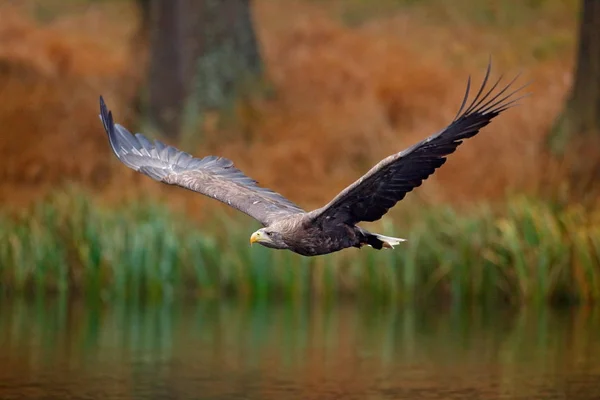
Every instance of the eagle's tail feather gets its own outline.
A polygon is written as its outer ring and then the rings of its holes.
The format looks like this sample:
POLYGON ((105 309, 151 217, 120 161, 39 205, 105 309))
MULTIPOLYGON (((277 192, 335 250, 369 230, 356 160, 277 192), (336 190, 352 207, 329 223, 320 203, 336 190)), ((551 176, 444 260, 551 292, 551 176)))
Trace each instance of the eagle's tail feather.
POLYGON ((379 241, 381 242, 381 247, 386 248, 392 249, 395 247, 394 246, 398 245, 403 242, 407 240, 403 238, 398 238, 386 236, 379 234, 373 233, 372 235, 379 241))

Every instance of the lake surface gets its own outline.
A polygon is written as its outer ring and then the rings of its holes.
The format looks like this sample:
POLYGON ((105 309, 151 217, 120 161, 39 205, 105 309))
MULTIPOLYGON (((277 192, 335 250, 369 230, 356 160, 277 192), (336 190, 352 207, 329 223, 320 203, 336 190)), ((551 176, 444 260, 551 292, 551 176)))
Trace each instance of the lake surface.
POLYGON ((451 309, 440 307, 419 308, 385 307, 353 303, 324 306, 311 306, 286 303, 243 305, 233 302, 205 302, 150 305, 128 304, 103 306, 54 300, 22 302, 2 300, 0 304, 0 399, 278 399, 566 399, 571 400, 600 399, 600 312, 587 309, 515 311, 477 308, 451 309))

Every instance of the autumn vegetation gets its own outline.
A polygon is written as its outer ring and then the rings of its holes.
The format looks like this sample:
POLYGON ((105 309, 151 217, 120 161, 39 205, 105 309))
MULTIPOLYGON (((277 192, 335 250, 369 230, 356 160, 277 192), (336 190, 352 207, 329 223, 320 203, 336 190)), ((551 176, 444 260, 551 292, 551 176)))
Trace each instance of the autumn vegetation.
MULTIPOLYGON (((32 1, 0 7, 0 127, 0 202, 4 208, 0 226, 0 273, 2 285, 13 292, 93 293, 116 297, 186 293, 209 295, 225 293, 267 296, 274 294, 370 294, 393 299, 414 299, 431 293, 454 298, 500 299, 512 302, 591 301, 600 299, 600 221, 596 195, 582 203, 572 196, 565 165, 570 159, 554 157, 547 149, 547 136, 564 106, 572 82, 577 28, 577 2, 556 0, 480 2, 473 0, 411 2, 384 0, 377 4, 361 1, 258 0, 253 11, 268 85, 204 120, 175 144, 197 155, 216 154, 231 158, 244 172, 309 209, 323 204, 380 159, 442 128, 453 118, 462 99, 468 75, 479 83, 491 54, 495 72, 509 78, 522 71, 521 82, 531 81, 532 95, 494 121, 481 135, 469 141, 431 178, 394 209, 379 228, 410 240, 392 253, 357 250, 309 261, 293 255, 248 247, 247 238, 256 224, 246 217, 219 204, 183 190, 156 183, 125 168, 112 156, 98 119, 98 95, 103 95, 120 123, 151 136, 165 138, 164 134, 142 126, 137 98, 144 85, 147 48, 139 29, 140 18, 134 2, 32 1)), ((596 150, 589 150, 588 158, 600 156, 596 150)))

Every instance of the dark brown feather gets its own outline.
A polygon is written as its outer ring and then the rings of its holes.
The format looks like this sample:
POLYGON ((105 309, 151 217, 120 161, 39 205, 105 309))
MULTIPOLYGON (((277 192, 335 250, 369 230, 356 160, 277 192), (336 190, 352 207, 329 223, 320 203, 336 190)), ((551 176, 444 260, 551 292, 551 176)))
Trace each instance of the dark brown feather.
POLYGON ((502 112, 515 104, 521 97, 515 99, 514 95, 525 86, 505 94, 517 78, 508 83, 503 89, 494 94, 493 93, 503 77, 500 77, 488 91, 483 94, 491 71, 490 63, 480 90, 467 109, 463 111, 469 94, 470 82, 469 78, 465 95, 461 106, 454 120, 448 127, 424 140, 398 153, 385 158, 359 179, 342 191, 327 205, 310 213, 315 222, 322 220, 335 220, 350 224, 355 224, 361 221, 377 221, 408 193, 418 186, 445 163, 447 155, 453 153, 463 140, 474 136, 494 118, 502 112))

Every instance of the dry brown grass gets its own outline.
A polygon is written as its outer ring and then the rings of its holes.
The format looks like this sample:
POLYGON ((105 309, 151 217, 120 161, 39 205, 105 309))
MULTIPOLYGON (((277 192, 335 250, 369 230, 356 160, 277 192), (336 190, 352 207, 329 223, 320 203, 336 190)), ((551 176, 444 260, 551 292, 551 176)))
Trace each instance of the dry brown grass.
MULTIPOLYGON (((502 197, 508 192, 537 192, 547 161, 541 145, 570 85, 574 37, 575 15, 564 9, 551 7, 531 24, 528 20, 507 31, 503 25, 448 19, 448 23, 439 23, 449 11, 434 0, 430 6, 408 8, 405 12, 379 16, 352 28, 341 22, 335 8, 297 0, 281 1, 257 0, 254 14, 269 76, 276 88, 276 97, 239 105, 235 136, 216 128, 207 130, 205 143, 191 152, 200 155, 215 153, 231 158, 251 176, 308 207, 319 205, 367 170, 374 162, 444 127, 454 115, 461 100, 468 73, 480 81, 489 55, 493 54, 497 71, 512 75, 523 69, 523 82, 534 78, 531 97, 498 118, 479 136, 467 142, 415 195, 429 202, 450 201, 459 204, 502 197)), ((47 24, 33 23, 22 10, 0 8, 0 93, 4 100, 0 112, 0 125, 9 131, 0 138, 0 201, 10 204, 28 202, 59 183, 72 179, 92 185, 108 198, 121 198, 123 193, 134 196, 139 190, 122 191, 125 184, 166 197, 175 205, 197 210, 205 204, 196 196, 158 184, 129 171, 113 159, 97 118, 97 96, 104 93, 118 120, 133 128, 131 102, 144 65, 135 51, 136 17, 131 6, 119 2, 96 5, 84 13, 59 17, 47 24)))
POLYGON ((68 179, 86 182, 95 187, 105 186, 110 176, 110 163, 104 151, 105 138, 98 134, 97 99, 99 93, 106 93, 115 99, 115 105, 124 109, 135 86, 126 84, 133 81, 130 74, 131 63, 124 46, 115 48, 112 44, 129 35, 116 25, 108 34, 102 33, 107 14, 94 9, 73 19, 65 17, 53 24, 41 26, 25 16, 21 8, 4 6, 0 10, 0 93, 3 100, 0 110, 0 124, 4 129, 0 142, 0 155, 2 159, 0 166, 0 201, 15 203, 27 202, 68 179))

